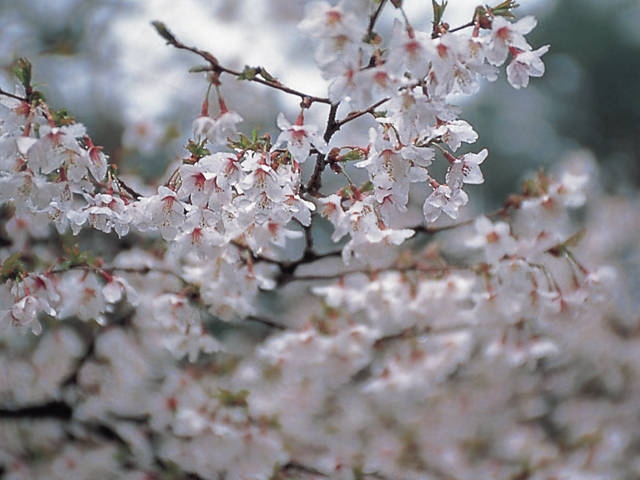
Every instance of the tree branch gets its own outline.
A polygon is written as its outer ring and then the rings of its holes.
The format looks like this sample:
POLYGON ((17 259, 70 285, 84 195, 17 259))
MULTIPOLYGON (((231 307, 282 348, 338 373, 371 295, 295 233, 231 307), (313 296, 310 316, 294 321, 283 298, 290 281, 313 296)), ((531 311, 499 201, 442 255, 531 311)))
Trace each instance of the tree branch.
POLYGON ((236 77, 255 82, 286 93, 301 97, 302 101, 310 104, 314 102, 328 104, 332 102, 327 98, 314 96, 286 86, 276 80, 268 80, 257 77, 249 78, 245 78, 242 72, 237 71, 221 65, 215 56, 208 52, 195 47, 186 45, 178 40, 167 28, 162 22, 155 21, 151 23, 156 29, 156 30, 168 43, 176 48, 192 52, 201 57, 210 64, 209 70, 219 74, 226 73, 236 77))
POLYGON ((367 108, 366 109, 349 113, 345 118, 336 122, 336 131, 340 129, 343 125, 364 115, 369 113, 373 114, 374 110, 391 99, 388 96, 387 98, 382 99, 367 108))
POLYGON ((375 26, 375 24, 385 5, 387 0, 381 0, 379 5, 374 13, 370 18, 367 33, 368 31, 368 35, 371 35, 375 26))
POLYGON ((283 331, 288 329, 288 327, 272 320, 267 318, 251 315, 243 318, 245 320, 261 324, 271 328, 283 331))
POLYGON ((50 401, 50 402, 37 405, 33 405, 14 409, 4 408, 0 408, 0 418, 26 418, 30 419, 41 418, 47 418, 65 420, 70 420, 72 417, 72 407, 65 402, 57 401, 50 401))
POLYGON ((25 102, 27 101, 27 98, 16 95, 8 92, 0 88, 0 95, 3 95, 14 99, 17 100, 25 102))
MULTIPOLYGON (((312 175, 306 186, 302 189, 312 195, 314 195, 318 193, 322 185, 321 177, 327 163, 325 154, 318 154, 314 170, 312 175)), ((325 131, 323 137, 326 143, 328 143, 333 135, 339 128, 336 119, 338 104, 332 104, 330 110, 325 131)))

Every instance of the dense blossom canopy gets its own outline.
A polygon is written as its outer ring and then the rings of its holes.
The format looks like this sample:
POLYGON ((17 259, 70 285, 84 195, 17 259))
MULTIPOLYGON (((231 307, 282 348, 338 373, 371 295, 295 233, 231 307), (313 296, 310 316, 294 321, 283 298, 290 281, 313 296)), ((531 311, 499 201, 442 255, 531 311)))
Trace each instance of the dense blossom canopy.
MULTIPOLYGON (((434 22, 412 23, 398 1, 344 0, 311 2, 298 28, 316 41, 315 59, 327 86, 327 97, 318 97, 287 87, 260 67, 238 72, 220 64, 212 54, 184 44, 161 22, 154 26, 169 44, 204 58, 209 87, 184 157, 159 187, 124 179, 78 121, 50 108, 32 84, 29 61, 18 61, 16 90, 0 92, 0 195, 3 242, 0 248, 0 315, 3 373, 0 377, 0 470, 10 478, 87 478, 320 479, 630 478, 640 473, 634 435, 618 417, 634 413, 637 384, 630 381, 638 366, 627 346, 620 353, 633 367, 619 361, 611 348, 628 326, 610 294, 617 278, 614 268, 580 261, 581 217, 591 219, 608 200, 588 201, 596 193, 593 164, 583 154, 554 175, 539 173, 497 211, 467 221, 468 187, 484 183, 483 163, 492 161, 487 148, 470 149, 479 136, 454 103, 462 95, 477 94, 482 80, 496 81, 505 66, 507 81, 518 90, 543 73, 547 45, 534 49, 524 37, 537 25, 532 17, 514 19, 514 1, 476 8, 468 25, 453 28, 443 21, 446 3, 433 1, 434 22), (300 97, 298 118, 274 111, 278 135, 241 132, 242 116, 224 103, 221 86, 232 76, 300 97), (382 11, 396 16, 386 39, 376 30, 382 11), (312 109, 329 110, 324 126, 307 120, 312 109), (595 371, 585 370, 584 358, 593 358, 595 371), (609 406, 619 401, 620 414, 609 406)), ((595 261, 608 254, 591 236, 595 261)))

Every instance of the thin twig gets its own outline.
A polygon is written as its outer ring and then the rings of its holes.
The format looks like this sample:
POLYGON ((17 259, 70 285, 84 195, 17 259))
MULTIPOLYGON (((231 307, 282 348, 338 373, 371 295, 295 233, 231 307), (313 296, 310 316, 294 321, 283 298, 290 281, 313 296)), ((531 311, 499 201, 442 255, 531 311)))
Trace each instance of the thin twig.
MULTIPOLYGON (((236 77, 242 77, 242 72, 237 71, 221 65, 215 56, 208 52, 195 47, 186 45, 178 40, 173 33, 168 30, 161 22, 153 22, 154 26, 160 35, 171 45, 178 49, 186 50, 196 54, 205 60, 210 64, 210 70, 217 73, 226 73, 236 77)), ((316 103, 332 104, 328 98, 314 96, 286 86, 276 80, 272 81, 256 77, 251 78, 246 78, 246 80, 256 82, 292 95, 298 96, 304 101, 308 103, 318 102, 316 103)))
POLYGON ((473 19, 472 21, 454 28, 447 30, 447 33, 453 33, 470 27, 475 26, 476 23, 473 19))
POLYGON ((358 111, 349 113, 345 118, 336 122, 336 131, 340 129, 343 125, 360 117, 366 114, 370 113, 372 114, 376 108, 380 106, 391 99, 387 97, 380 100, 367 108, 363 110, 358 111))
POLYGON ((296 270, 300 265, 307 264, 327 258, 341 256, 341 250, 338 250, 322 254, 315 253, 315 250, 306 248, 302 257, 297 260, 291 262, 283 263, 282 262, 278 263, 280 269, 280 273, 276 279, 277 284, 281 286, 294 281, 297 281, 299 277, 294 276, 296 270))
POLYGON ((386 0, 381 0, 379 5, 374 13, 370 18, 368 29, 368 34, 372 33, 378 18, 382 11, 386 3, 386 0))
POLYGON ((244 321, 245 320, 261 324, 269 327, 275 329, 284 331, 289 328, 284 325, 280 324, 270 319, 262 317, 254 316, 250 316, 244 317, 244 321))
MULTIPOLYGON (((438 233, 443 231, 452 230, 464 226, 469 225, 475 222, 476 218, 472 218, 456 223, 447 225, 435 226, 426 226, 422 225, 411 227, 407 227, 419 233, 433 234, 438 233)), ((504 206, 492 212, 483 215, 489 218, 494 218, 507 215, 508 214, 509 206, 504 206)))
POLYGON ((353 274, 363 274, 368 275, 377 274, 385 272, 416 272, 426 274, 443 275, 453 270, 464 271, 472 271, 474 267, 470 266, 450 266, 452 265, 429 267, 424 267, 417 263, 403 266, 392 265, 388 267, 373 270, 368 268, 342 271, 334 274, 320 275, 307 275, 295 276, 290 279, 289 282, 300 281, 320 281, 335 280, 353 274))
POLYGON ((17 100, 25 102, 27 101, 27 98, 16 95, 8 92, 0 88, 0 95, 3 95, 14 99, 17 100))

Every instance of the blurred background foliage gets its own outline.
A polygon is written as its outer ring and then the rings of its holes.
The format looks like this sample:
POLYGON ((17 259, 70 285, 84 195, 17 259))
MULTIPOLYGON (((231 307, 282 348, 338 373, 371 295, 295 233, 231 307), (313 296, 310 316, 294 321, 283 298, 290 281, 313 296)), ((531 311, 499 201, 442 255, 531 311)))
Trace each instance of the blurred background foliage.
MULTIPOLYGON (((592 151, 600 164, 605 187, 619 192, 640 186, 640 43, 640 3, 636 0, 522 0, 518 15, 535 14, 540 24, 528 38, 534 47, 551 43, 551 51, 544 57, 548 73, 541 79, 534 79, 527 90, 515 91, 503 80, 485 86, 482 94, 465 103, 463 116, 477 128, 480 138, 475 150, 487 145, 491 156, 484 166, 488 185, 483 189, 488 209, 498 204, 530 171, 551 166, 561 158, 580 147, 592 151)), ((160 180, 168 161, 179 158, 193 118, 198 114, 206 84, 202 77, 186 73, 198 60, 183 52, 171 51, 154 33, 144 12, 163 13, 158 0, 136 2, 129 0, 0 0, 0 84, 9 90, 14 82, 9 74, 14 60, 24 55, 34 63, 35 78, 54 108, 65 107, 80 121, 87 125, 94 138, 123 169, 160 180), (137 67, 121 61, 137 44, 150 39, 137 67), (145 87, 150 90, 161 84, 166 87, 163 92, 145 98, 145 87), (158 57, 151 65, 146 57, 158 57)), ((274 33, 293 36, 305 2, 280 0, 264 2, 258 15, 250 14, 258 3, 194 0, 211 19, 199 17, 188 29, 209 29, 216 55, 235 68, 245 65, 235 50, 225 58, 225 50, 233 45, 207 23, 216 19, 218 27, 236 24, 255 36, 255 25, 271 26, 274 33)), ((267 130, 274 128, 273 110, 284 109, 282 96, 255 86, 241 85, 230 80, 224 90, 230 104, 245 116, 244 130, 258 125, 267 130)), ((281 55, 294 55, 300 48, 299 36, 278 46, 281 55)), ((309 48, 299 64, 311 65, 309 48)), ((270 58, 264 58, 263 65, 270 66, 270 58)))
POLYGON ((636 0, 557 0, 543 2, 535 8, 539 26, 528 37, 532 45, 551 44, 551 49, 544 59, 547 69, 543 79, 534 79, 527 90, 515 91, 503 82, 487 85, 483 94, 476 97, 471 108, 466 109, 468 119, 478 130, 480 140, 489 146, 492 160, 483 166, 490 191, 503 192, 513 187, 515 181, 532 168, 549 167, 576 149, 585 148, 593 152, 600 166, 603 184, 608 190, 620 193, 640 187, 640 28, 640 3, 636 0))

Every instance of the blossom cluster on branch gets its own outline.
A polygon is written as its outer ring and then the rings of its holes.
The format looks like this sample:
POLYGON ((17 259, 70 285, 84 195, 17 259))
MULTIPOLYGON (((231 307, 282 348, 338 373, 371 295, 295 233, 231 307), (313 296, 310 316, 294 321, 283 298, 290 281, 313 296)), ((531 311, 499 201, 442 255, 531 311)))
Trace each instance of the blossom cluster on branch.
POLYGON ((515 20, 513 0, 476 8, 469 23, 454 29, 443 21, 446 3, 433 1, 433 21, 425 26, 411 23, 400 1, 346 0, 310 3, 298 28, 317 41, 315 59, 329 90, 324 98, 286 86, 262 67, 227 68, 210 53, 182 43, 162 22, 153 25, 169 45, 194 53, 206 61, 207 92, 184 157, 162 186, 126 182, 85 130, 66 111, 53 111, 32 84, 30 63, 21 59, 16 65, 19 84, 13 93, 0 90, 0 196, 3 243, 0 247, 0 315, 3 374, 0 378, 0 470, 10 478, 114 478, 319 479, 401 479, 550 478, 559 472, 572 478, 638 472, 619 463, 630 456, 634 440, 601 405, 624 391, 625 379, 611 381, 588 428, 570 402, 580 402, 579 388, 574 367, 590 348, 570 337, 578 327, 607 332, 604 316, 615 309, 605 294, 616 279, 612 269, 583 266, 575 252, 584 233, 572 212, 584 210, 591 181, 586 163, 552 176, 540 172, 507 200, 499 211, 456 223, 435 223, 444 214, 455 221, 469 201, 466 186, 484 183, 481 165, 491 158, 486 148, 462 153, 479 136, 453 103, 458 96, 477 94, 481 79, 495 81, 505 63, 507 80, 517 90, 545 72, 541 58, 550 47, 532 48, 525 37, 537 24, 531 16, 515 20), (243 118, 223 100, 224 82, 233 77, 300 98, 298 117, 275 113, 278 136, 238 130, 243 118), (383 12, 396 18, 386 39, 376 29, 383 12), (323 127, 307 120, 314 108, 329 110, 323 127), (358 129, 348 143, 335 134, 342 129, 358 129))

